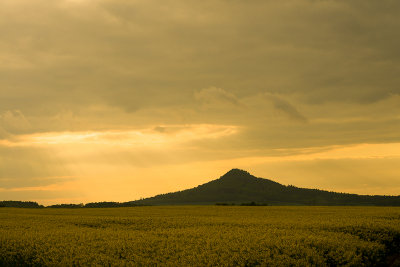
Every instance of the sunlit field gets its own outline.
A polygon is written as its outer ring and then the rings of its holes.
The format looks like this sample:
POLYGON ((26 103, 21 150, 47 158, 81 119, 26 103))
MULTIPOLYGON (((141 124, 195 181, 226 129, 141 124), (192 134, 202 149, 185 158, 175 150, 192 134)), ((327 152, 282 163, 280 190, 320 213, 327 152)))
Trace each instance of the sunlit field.
POLYGON ((161 206, 159 207, 143 207, 96 209, 28 209, 0 208, 0 265, 110 265, 117 266, 130 265, 213 266, 217 265, 232 266, 258 265, 279 266, 291 265, 298 266, 314 265, 321 266, 347 265, 352 266, 391 265, 396 264, 400 242, 400 208, 383 207, 253 207, 231 206, 161 206))

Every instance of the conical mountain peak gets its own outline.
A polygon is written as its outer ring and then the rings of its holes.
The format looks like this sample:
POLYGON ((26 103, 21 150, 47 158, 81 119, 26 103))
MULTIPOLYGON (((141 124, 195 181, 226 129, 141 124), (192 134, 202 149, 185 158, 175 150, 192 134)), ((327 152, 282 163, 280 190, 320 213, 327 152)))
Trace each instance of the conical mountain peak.
POLYGON ((248 172, 240 169, 236 169, 236 168, 227 172, 227 173, 220 177, 220 179, 225 180, 243 180, 253 179, 257 178, 255 177, 248 172))
POLYGON ((225 175, 230 174, 234 174, 247 175, 251 175, 250 173, 244 170, 236 168, 234 168, 232 169, 225 174, 225 175))
POLYGON ((274 205, 385 205, 400 206, 400 196, 395 197, 373 196, 362 196, 351 194, 337 193, 314 189, 299 188, 294 186, 286 186, 271 180, 262 178, 258 178, 252 175, 248 172, 240 169, 232 169, 219 178, 193 188, 181 191, 158 195, 153 197, 132 202, 136 204, 161 205, 204 204, 227 203, 236 203, 236 204, 253 202, 258 203, 266 203, 274 205))

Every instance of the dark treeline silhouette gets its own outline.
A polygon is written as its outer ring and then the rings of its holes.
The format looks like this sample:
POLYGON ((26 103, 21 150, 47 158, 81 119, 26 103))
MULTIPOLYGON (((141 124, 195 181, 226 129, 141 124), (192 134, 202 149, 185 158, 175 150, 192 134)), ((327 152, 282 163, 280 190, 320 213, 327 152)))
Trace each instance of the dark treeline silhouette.
POLYGON ((103 208, 120 207, 134 207, 140 205, 130 202, 121 202, 123 203, 117 202, 94 202, 92 203, 86 203, 88 204, 84 205, 84 208, 103 208))
POLYGON ((253 201, 251 202, 246 203, 242 203, 239 205, 244 206, 268 206, 268 204, 266 203, 257 203, 253 201))
POLYGON ((130 202, 122 202, 124 203, 116 202, 96 202, 84 204, 58 204, 47 206, 46 207, 35 202, 29 201, 0 201, 0 207, 24 208, 100 208, 123 207, 132 207, 139 206, 139 204, 137 204, 130 202))
POLYGON ((237 205, 244 206, 268 206, 268 204, 266 203, 257 203, 253 201, 251 202, 237 204, 235 203, 215 203, 216 206, 233 206, 237 205))
POLYGON ((30 201, 0 201, 0 207, 5 207, 22 208, 43 208, 44 206, 38 204, 38 203, 30 201))
POLYGON ((107 208, 126 207, 132 207, 139 206, 139 204, 137 204, 130 202, 91 202, 93 203, 81 204, 59 204, 47 206, 47 208, 107 208))
POLYGON ((273 205, 320 205, 324 206, 335 205, 341 206, 348 205, 373 206, 400 206, 400 196, 380 196, 362 195, 343 193, 339 193, 315 189, 311 189, 299 188, 291 185, 287 186, 278 183, 268 179, 258 178, 245 171, 237 169, 233 169, 218 179, 217 179, 191 189, 170 193, 158 195, 153 197, 139 200, 132 202, 139 204, 164 205, 195 204, 202 204, 229 203, 239 205, 242 203, 255 203, 273 205))
POLYGON ((82 204, 58 204, 47 206, 47 208, 83 208, 84 206, 84 204, 80 203, 82 204))

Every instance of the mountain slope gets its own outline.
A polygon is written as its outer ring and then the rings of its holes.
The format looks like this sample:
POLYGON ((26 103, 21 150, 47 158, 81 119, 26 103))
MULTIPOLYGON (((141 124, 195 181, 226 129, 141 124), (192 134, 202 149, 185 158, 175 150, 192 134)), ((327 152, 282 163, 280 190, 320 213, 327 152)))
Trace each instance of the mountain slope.
POLYGON ((227 203, 241 203, 248 202, 265 203, 275 205, 365 205, 400 206, 400 196, 370 196, 330 192, 316 189, 307 189, 290 186, 285 186, 268 179, 258 178, 245 171, 237 169, 232 169, 220 178, 198 186, 194 188, 171 193, 163 194, 148 198, 130 202, 141 205, 155 205, 204 204, 227 203))

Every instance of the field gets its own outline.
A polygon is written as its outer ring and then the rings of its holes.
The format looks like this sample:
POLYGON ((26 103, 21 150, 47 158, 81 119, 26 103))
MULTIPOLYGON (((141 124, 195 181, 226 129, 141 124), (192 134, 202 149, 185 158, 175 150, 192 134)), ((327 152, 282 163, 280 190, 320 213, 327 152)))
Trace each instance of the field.
POLYGON ((28 209, 0 208, 0 266, 27 265, 111 265, 115 266, 132 265, 138 266, 159 265, 182 266, 207 266, 211 265, 240 266, 266 265, 271 266, 333 266, 340 265, 357 266, 386 265, 399 266, 398 252, 400 248, 400 208, 382 207, 252 207, 230 206, 165 206, 163 207, 145 207, 94 209, 28 209))

